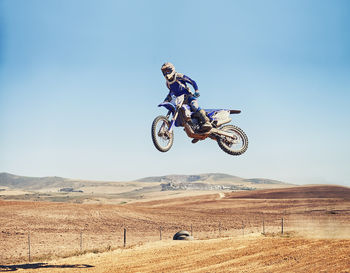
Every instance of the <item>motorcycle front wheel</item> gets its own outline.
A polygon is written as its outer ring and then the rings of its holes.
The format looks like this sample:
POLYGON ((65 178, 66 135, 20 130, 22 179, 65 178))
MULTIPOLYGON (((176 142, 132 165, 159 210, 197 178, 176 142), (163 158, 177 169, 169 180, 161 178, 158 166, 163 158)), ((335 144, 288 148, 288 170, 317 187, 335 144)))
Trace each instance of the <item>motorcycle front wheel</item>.
POLYGON ((244 132, 243 130, 236 126, 231 125, 227 125, 222 127, 219 129, 232 134, 233 134, 234 138, 230 137, 224 136, 221 135, 217 137, 217 141, 220 148, 225 152, 231 155, 240 155, 244 153, 247 149, 248 147, 248 138, 244 132))
POLYGON ((152 128, 151 132, 152 136, 152 140, 155 146, 158 150, 162 152, 166 152, 171 148, 173 144, 174 136, 173 131, 169 132, 170 125, 170 121, 164 116, 159 116, 154 119, 154 120, 152 124, 152 128))

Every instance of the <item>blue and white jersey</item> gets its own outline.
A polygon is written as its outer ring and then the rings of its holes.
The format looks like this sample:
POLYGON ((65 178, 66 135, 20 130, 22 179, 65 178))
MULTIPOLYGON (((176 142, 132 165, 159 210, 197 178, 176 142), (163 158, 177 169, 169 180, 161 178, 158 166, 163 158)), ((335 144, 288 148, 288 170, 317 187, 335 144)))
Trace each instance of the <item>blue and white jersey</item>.
POLYGON ((184 94, 188 94, 190 95, 192 94, 187 84, 188 83, 192 85, 195 91, 198 90, 198 86, 197 86, 196 82, 187 76, 183 74, 179 73, 177 73, 174 81, 170 82, 167 81, 166 84, 169 90, 169 94, 168 94, 167 98, 170 96, 176 96, 176 97, 180 96, 184 94))

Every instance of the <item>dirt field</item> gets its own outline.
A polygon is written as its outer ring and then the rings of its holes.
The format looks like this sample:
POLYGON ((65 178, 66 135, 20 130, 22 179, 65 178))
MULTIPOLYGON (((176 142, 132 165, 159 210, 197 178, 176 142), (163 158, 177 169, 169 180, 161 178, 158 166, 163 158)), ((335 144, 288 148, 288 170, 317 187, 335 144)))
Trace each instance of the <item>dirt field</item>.
POLYGON ((322 186, 250 192, 248 197, 241 193, 205 195, 119 205, 73 204, 63 203, 0 201, 0 272, 15 270, 32 272, 31 266, 36 268, 35 272, 99 272, 260 272, 283 272, 292 267, 295 272, 349 272, 350 240, 350 188, 322 186), (192 230, 196 240, 192 242, 177 242, 171 241, 173 234, 181 229, 192 230), (58 257, 71 256, 81 252, 99 252, 109 250, 105 253, 94 254, 53 261, 58 257), (123 228, 127 228, 127 247, 123 248, 123 228), (28 240, 29 238, 32 263, 28 265, 28 240), (282 217, 283 219, 284 236, 275 236, 281 233, 282 217), (86 264, 93 267, 78 267, 79 264, 86 264), (160 241, 160 226, 162 231, 162 241, 160 241), (265 230, 266 236, 260 235, 265 230))
POLYGON ((118 250, 97 254, 87 254, 82 256, 39 263, 0 266, 0 272, 15 270, 21 272, 41 272, 110 272, 234 272, 350 272, 350 247, 349 240, 342 240, 268 237, 252 235, 247 237, 203 240, 205 241, 166 241, 149 243, 132 249, 118 250))

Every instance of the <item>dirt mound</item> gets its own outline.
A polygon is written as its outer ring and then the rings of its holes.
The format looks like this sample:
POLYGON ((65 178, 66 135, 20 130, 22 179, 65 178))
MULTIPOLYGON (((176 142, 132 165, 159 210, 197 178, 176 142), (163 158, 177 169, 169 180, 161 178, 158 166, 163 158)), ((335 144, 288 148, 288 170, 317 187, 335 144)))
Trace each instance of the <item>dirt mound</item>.
POLYGON ((324 185, 320 186, 303 186, 287 188, 277 189, 259 190, 251 192, 238 192, 226 194, 226 198, 233 199, 237 198, 258 199, 286 199, 325 198, 336 198, 350 200, 350 188, 339 186, 324 185))

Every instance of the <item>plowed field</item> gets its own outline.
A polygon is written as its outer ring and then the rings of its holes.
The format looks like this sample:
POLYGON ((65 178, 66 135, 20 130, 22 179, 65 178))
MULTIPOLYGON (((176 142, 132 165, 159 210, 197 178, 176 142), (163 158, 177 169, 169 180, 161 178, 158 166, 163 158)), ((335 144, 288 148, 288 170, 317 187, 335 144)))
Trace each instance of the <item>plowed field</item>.
POLYGON ((97 254, 90 254, 53 261, 0 267, 0 271, 18 270, 20 272, 93 272, 97 273, 134 272, 237 272, 350 272, 350 240, 313 239, 295 238, 270 238, 261 236, 252 236, 241 238, 216 239, 201 241, 174 241, 150 243, 131 249, 119 250, 97 254))
POLYGON ((233 193, 206 195, 120 205, 105 205, 35 202, 0 201, 0 272, 14 271, 45 272, 286 272, 350 272, 350 189, 342 187, 319 187, 315 186, 244 193, 233 193), (192 230, 195 241, 187 242, 176 242, 171 240, 173 234, 181 229, 192 230), (82 253, 96 253, 61 260, 59 257, 76 255, 82 253), (123 231, 125 227, 127 234, 126 248, 123 247, 123 231), (28 263, 30 246, 31 263, 28 263))

